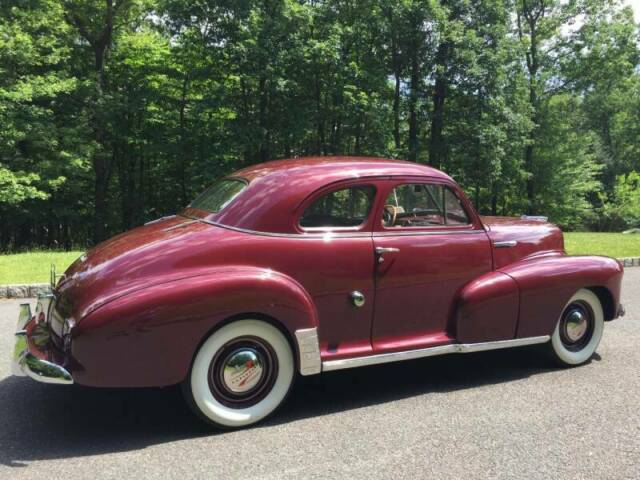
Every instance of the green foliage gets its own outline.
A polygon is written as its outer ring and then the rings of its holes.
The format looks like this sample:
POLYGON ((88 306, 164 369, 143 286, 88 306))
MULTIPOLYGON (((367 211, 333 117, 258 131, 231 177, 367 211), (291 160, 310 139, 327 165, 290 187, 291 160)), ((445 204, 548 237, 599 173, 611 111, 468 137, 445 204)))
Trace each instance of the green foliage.
POLYGON ((571 229, 579 228, 585 220, 592 216, 593 207, 588 200, 588 195, 592 192, 598 191, 601 185, 597 179, 603 165, 598 164, 594 151, 598 140, 594 133, 581 127, 583 121, 579 100, 565 93, 554 97, 547 102, 540 114, 541 124, 538 135, 546 140, 539 145, 534 173, 537 179, 536 202, 539 208, 561 225, 571 229))
POLYGON ((67 31, 61 19, 61 10, 58 2, 44 0, 27 2, 5 1, 0 8, 0 126, 0 204, 16 205, 31 199, 45 199, 64 182, 65 177, 51 172, 48 167, 52 161, 59 160, 64 153, 58 134, 60 125, 55 120, 56 100, 67 94, 75 88, 77 80, 58 67, 71 53, 65 40, 67 31))
POLYGON ((36 181, 40 180, 39 176, 33 173, 27 174, 20 172, 15 173, 7 169, 0 166, 0 202, 9 205, 16 205, 21 203, 28 199, 46 199, 48 195, 31 185, 36 181))
POLYGON ((640 173, 633 171, 626 175, 619 175, 616 180, 613 192, 610 199, 606 199, 601 195, 603 206, 600 213, 605 221, 609 222, 609 224, 621 229, 640 227, 640 173))
POLYGON ((271 159, 308 155, 370 155, 406 158, 440 167, 458 179, 482 214, 543 213, 566 228, 621 228, 638 223, 632 209, 633 173, 640 171, 640 36, 631 10, 609 0, 537 1, 456 0, 346 1, 270 0, 4 0, 0 8, 0 250, 38 245, 68 248, 84 245, 181 208, 212 180, 246 165, 271 159))

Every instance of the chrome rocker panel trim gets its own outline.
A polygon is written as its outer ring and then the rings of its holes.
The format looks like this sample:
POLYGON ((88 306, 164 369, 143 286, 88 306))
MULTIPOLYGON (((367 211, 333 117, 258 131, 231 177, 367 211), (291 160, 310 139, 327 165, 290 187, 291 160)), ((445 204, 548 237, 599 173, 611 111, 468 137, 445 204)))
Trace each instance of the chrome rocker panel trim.
POLYGON ((322 371, 331 371, 386 363, 409 360, 433 356, 455 353, 468 353, 524 346, 545 343, 550 340, 550 336, 539 336, 535 337, 521 338, 516 339, 466 344, 451 344, 421 349, 406 351, 381 354, 361 357, 326 361, 322 362, 322 371))
MULTIPOLYGON (((16 338, 13 355, 12 368, 12 373, 16 376, 27 376, 34 380, 44 383, 69 385, 74 383, 71 375, 66 369, 61 366, 38 357, 29 351, 29 345, 25 328, 32 318, 30 304, 21 304, 19 317, 17 325, 16 338)), ((51 299, 47 297, 39 299, 39 308, 47 312, 51 299)))

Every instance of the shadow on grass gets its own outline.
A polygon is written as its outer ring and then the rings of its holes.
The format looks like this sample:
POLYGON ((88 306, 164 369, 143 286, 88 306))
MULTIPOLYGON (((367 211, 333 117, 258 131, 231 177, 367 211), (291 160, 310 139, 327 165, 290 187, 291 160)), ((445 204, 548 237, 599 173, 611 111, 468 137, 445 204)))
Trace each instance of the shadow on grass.
MULTIPOLYGON (((25 378, 8 377, 0 381, 0 464, 20 468, 33 461, 70 458, 141 449, 153 445, 205 436, 225 434, 213 430, 195 417, 183 401, 179 388, 151 389, 103 389, 42 385, 25 378)), ((553 368, 531 348, 462 355, 453 355, 330 373, 299 379, 286 402, 276 415, 256 428, 276 429, 279 424, 393 401, 414 396, 425 396, 426 402, 431 392, 446 392, 504 383, 548 372, 553 368)), ((237 435, 251 435, 249 429, 237 435)))

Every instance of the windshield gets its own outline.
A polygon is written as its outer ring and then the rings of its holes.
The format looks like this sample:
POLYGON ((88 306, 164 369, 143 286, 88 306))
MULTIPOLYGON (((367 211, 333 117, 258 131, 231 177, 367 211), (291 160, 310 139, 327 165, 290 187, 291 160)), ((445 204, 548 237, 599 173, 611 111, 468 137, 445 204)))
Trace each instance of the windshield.
POLYGON ((240 192, 246 188, 247 182, 243 180, 235 178, 225 178, 215 183, 197 197, 189 206, 193 208, 207 211, 211 213, 216 213, 220 211, 234 200, 240 192))

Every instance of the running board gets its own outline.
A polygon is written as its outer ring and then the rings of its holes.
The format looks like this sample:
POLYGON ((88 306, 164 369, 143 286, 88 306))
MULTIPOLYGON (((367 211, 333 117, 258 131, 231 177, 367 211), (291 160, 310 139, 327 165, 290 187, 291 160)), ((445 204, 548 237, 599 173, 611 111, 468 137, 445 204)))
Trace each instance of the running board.
POLYGON ((451 344, 421 349, 406 351, 387 353, 362 357, 326 361, 322 362, 322 371, 331 371, 386 363, 409 360, 433 356, 455 353, 469 353, 515 347, 546 343, 550 340, 550 336, 538 336, 531 337, 488 342, 465 344, 451 344))

